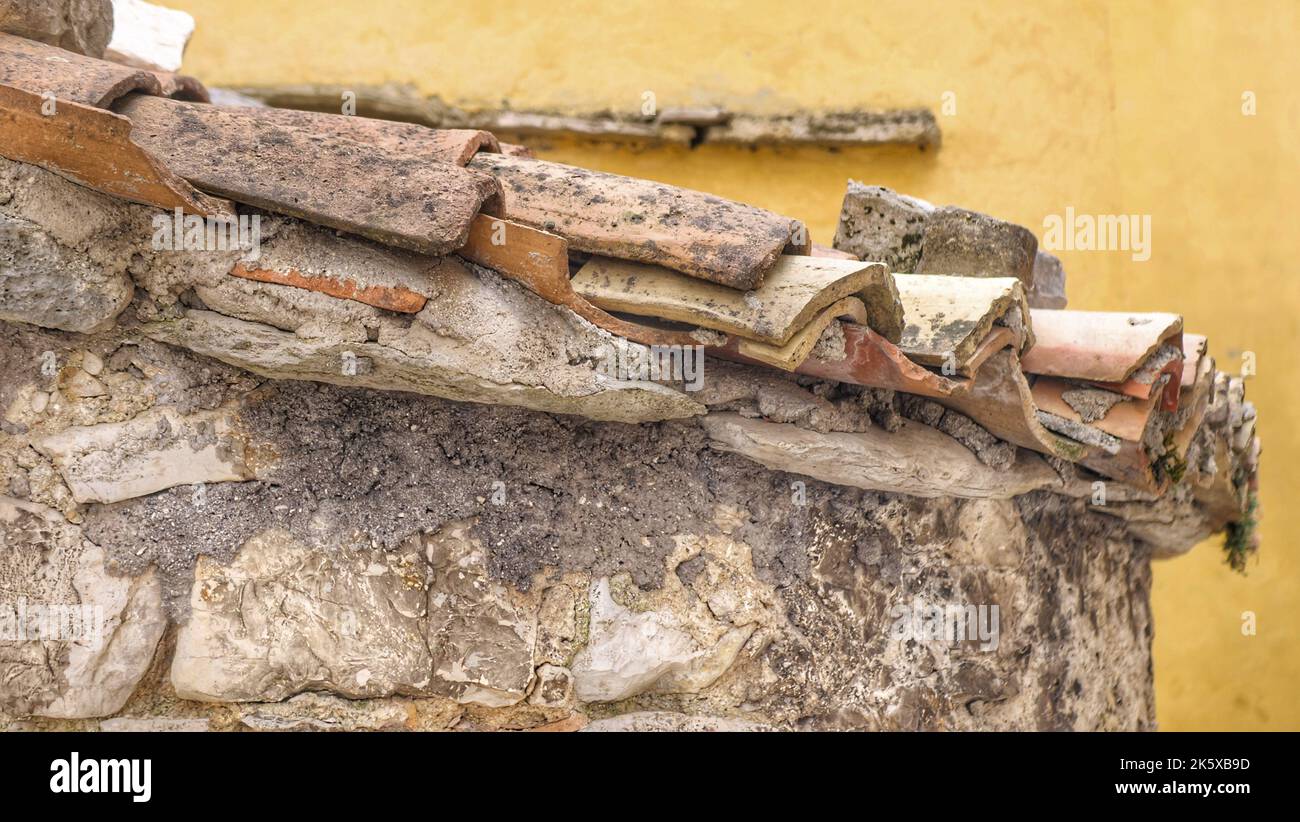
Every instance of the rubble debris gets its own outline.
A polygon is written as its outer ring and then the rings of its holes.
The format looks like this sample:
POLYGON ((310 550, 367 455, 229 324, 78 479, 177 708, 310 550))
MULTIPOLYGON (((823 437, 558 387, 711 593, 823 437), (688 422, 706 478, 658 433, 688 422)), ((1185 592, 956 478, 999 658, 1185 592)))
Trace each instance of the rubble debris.
POLYGON ((48 232, 29 220, 0 215, 0 320, 34 322, 45 327, 87 333, 108 328, 129 303, 134 290, 123 259, 116 265, 94 260, 65 247, 48 232))
POLYGON ((1121 402, 1131 401, 1131 397, 1101 389, 1080 387, 1063 391, 1061 397, 1079 416, 1081 422, 1091 424, 1106 417, 1113 406, 1121 402))
POLYGON ((1122 443, 1119 438, 1078 422, 1044 411, 1036 411, 1038 420, 1047 428, 1086 445, 1094 446, 1112 455, 1116 455, 1120 453, 1122 443))
POLYGON ((591 585, 589 640, 573 661, 574 694, 583 702, 616 702, 647 691, 668 692, 695 692, 705 689, 725 673, 755 629, 753 624, 730 629, 713 648, 702 647, 672 613, 653 611, 634 612, 612 599, 609 579, 600 579, 591 585))
POLYGON ((0 710, 17 715, 71 719, 108 716, 122 709, 150 665, 166 625, 157 576, 151 569, 130 577, 111 573, 104 551, 84 538, 80 527, 67 521, 61 513, 40 504, 0 496, 0 585, 7 594, 1 610, 7 632, 22 628, 26 634, 18 637, 5 636, 0 655, 0 710), (67 628, 50 628, 55 622, 67 628))
POLYGON ((939 403, 918 396, 908 396, 901 404, 901 412, 905 416, 946 433, 971 450, 984 464, 996 469, 1010 469, 1016 459, 1016 448, 1013 444, 1001 441, 963 414, 945 408, 939 403))
POLYGON ((52 460, 64 478, 77 502, 117 502, 176 486, 252 479, 253 473, 244 461, 242 439, 234 432, 235 418, 232 410, 208 411, 183 416, 169 408, 148 411, 127 421, 71 428, 33 441, 33 447, 52 460))

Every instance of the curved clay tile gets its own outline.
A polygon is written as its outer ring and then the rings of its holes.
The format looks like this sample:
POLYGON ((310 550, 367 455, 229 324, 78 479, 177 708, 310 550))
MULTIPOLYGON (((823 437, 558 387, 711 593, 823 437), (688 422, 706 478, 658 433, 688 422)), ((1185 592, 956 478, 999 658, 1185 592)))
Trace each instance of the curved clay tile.
POLYGON ((793 371, 805 362, 828 327, 836 320, 849 320, 861 326, 867 323, 867 310, 859 298, 850 296, 840 300, 820 312, 785 343, 781 345, 760 342, 736 336, 729 336, 724 346, 707 348, 709 353, 726 359, 764 365, 786 371, 793 371))
POLYGON ((1181 341, 1174 338, 1182 332, 1182 317, 1165 313, 1110 312, 1035 309, 1031 311, 1036 343, 1021 359, 1025 372, 1100 382, 1125 382, 1166 340, 1181 348, 1181 341))
POLYGON ((1086 445, 1048 430, 1039 420, 1030 387, 1014 350, 1002 349, 985 362, 968 390, 936 399, 943 404, 968 416, 999 438, 1020 446, 1072 461, 1080 461, 1088 456, 1092 449, 1086 445))
POLYGON ((492 177, 457 166, 404 155, 383 147, 281 124, 265 117, 266 109, 221 107, 136 95, 120 102, 118 110, 132 121, 134 139, 197 187, 249 205, 300 218, 420 253, 443 256, 466 243, 472 220, 485 205, 494 205, 500 190, 492 177))
POLYGON ((126 200, 169 210, 179 208, 188 214, 232 216, 235 208, 229 202, 197 191, 133 141, 131 121, 111 112, 66 100, 57 101, 58 116, 51 118, 43 113, 46 100, 37 93, 0 85, 0 155, 43 168, 94 190, 126 200))
MULTIPOLYGON (((934 398, 947 396, 966 391, 974 384, 974 380, 958 376, 948 377, 920 365, 908 357, 900 348, 865 326, 846 322, 842 326, 844 338, 842 354, 828 356, 812 355, 799 366, 797 373, 846 383, 893 390, 934 398)), ((980 366, 994 354, 1015 344, 1014 335, 1006 327, 996 327, 984 340, 968 363, 972 374, 977 374, 980 366)))
POLYGON ((38 94, 51 93, 60 101, 70 101, 104 109, 128 93, 162 94, 162 83, 153 72, 120 65, 0 32, 0 84, 38 94))
POLYGON ((399 154, 463 166, 479 151, 499 152, 501 148, 495 136, 486 131, 471 129, 436 129, 418 124, 330 113, 287 109, 259 108, 259 116, 264 122, 300 128, 319 134, 326 134, 353 140, 399 154))
POLYGON ((662 267, 594 257, 573 277, 573 289, 603 309, 700 326, 777 346, 784 345, 829 305, 848 296, 858 296, 865 303, 867 319, 885 335, 898 335, 903 318, 892 278, 882 264, 799 256, 783 255, 769 272, 761 287, 748 293, 687 277, 662 267))
POLYGON ((493 270, 523 285, 552 304, 566 307, 587 321, 615 335, 646 345, 669 345, 692 346, 700 343, 687 332, 650 327, 615 317, 592 304, 574 291, 569 275, 568 246, 563 238, 503 218, 480 214, 472 221, 467 242, 455 253, 468 261, 493 270))
POLYGON ((660 183, 527 158, 481 153, 470 160, 469 167, 493 175, 504 186, 504 216, 565 237, 572 248, 610 257, 660 265, 688 275, 742 290, 755 289, 783 252, 807 253, 807 231, 798 220, 704 193, 660 183))
POLYGON ((1023 287, 1016 278, 953 277, 940 275, 894 274, 903 309, 904 327, 899 347, 911 358, 922 364, 938 367, 950 364, 964 377, 972 373, 971 360, 997 324, 1010 328, 1018 351, 1033 343, 1034 336, 1026 321, 1029 311, 1023 287))
POLYGON ((211 101, 209 93, 205 86, 195 78, 187 75, 165 72, 154 72, 155 77, 159 80, 161 96, 193 102, 207 103, 211 101))

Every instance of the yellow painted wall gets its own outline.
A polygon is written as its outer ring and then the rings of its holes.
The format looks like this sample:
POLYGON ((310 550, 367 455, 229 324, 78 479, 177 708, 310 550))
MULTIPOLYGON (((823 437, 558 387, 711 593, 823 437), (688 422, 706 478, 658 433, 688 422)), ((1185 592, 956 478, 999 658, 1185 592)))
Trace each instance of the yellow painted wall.
POLYGON ((1177 310, 1192 330, 1207 333, 1221 369, 1236 369, 1240 350, 1257 351, 1259 374, 1247 384, 1249 397, 1261 408, 1263 549, 1244 579, 1227 571, 1215 541, 1155 569, 1157 709, 1163 729, 1300 729, 1300 578, 1293 536, 1300 527, 1293 407, 1300 407, 1300 382, 1292 376, 1300 305, 1300 149, 1300 5, 1293 0, 1113 2, 920 2, 912 0, 791 3, 787 0, 547 2, 164 0, 199 20, 184 68, 213 85, 402 82, 461 105, 637 110, 644 90, 654 91, 660 106, 720 102, 735 110, 927 105, 939 112, 945 91, 955 93, 956 114, 939 116, 945 142, 941 151, 700 148, 647 150, 573 145, 551 146, 543 157, 709 190, 805 219, 818 242, 830 243, 847 177, 884 185, 943 204, 959 204, 1021 223, 1041 234, 1044 217, 1073 206, 1077 212, 1152 214, 1153 256, 1140 264, 1122 252, 1063 252, 1073 308, 1177 310), (1256 612, 1258 635, 1242 636, 1242 611, 1256 612), (1256 94, 1257 115, 1242 115, 1242 94, 1256 94))

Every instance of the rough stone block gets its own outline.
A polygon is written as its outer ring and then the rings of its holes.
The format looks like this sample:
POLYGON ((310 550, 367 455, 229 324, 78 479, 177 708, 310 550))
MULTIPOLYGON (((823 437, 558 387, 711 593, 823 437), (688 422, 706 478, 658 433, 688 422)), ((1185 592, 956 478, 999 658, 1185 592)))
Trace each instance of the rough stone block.
POLYGON ((185 417, 170 408, 158 408, 124 422, 71 427, 32 443, 37 450, 53 460, 78 502, 117 502, 179 485, 246 480, 252 478, 252 471, 244 464, 242 443, 233 433, 233 412, 227 410, 200 412, 185 417))
POLYGON ((148 668, 167 623, 162 607, 160 585, 152 569, 138 576, 117 576, 109 572, 104 551, 83 538, 81 528, 67 522, 58 512, 41 505, 0 496, 0 709, 14 715, 69 719, 105 717, 122 709, 148 668))
POLYGON ((59 243, 50 233, 28 221, 0 214, 0 320, 20 321, 67 331, 88 332, 110 325, 128 304, 134 291, 124 266, 106 265, 59 243))
POLYGON ((935 209, 929 202, 899 194, 882 186, 868 186, 850 179, 843 202, 834 244, 835 249, 851 253, 861 260, 883 262, 893 273, 912 273, 921 259, 922 240, 928 218, 935 209))
POLYGON ((1054 309, 1065 309, 1067 305, 1065 273, 1060 259, 1054 255, 1040 250, 1036 253, 1033 270, 1033 288, 1026 294, 1031 308, 1054 309))
POLYGON ((109 0, 0 0, 0 30, 26 38, 46 43, 93 57, 103 57, 114 30, 114 4, 109 0))
POLYGON ((980 277, 1017 277, 1029 291, 1032 287, 1034 264, 1037 248, 1037 238, 1026 228, 966 209, 948 206, 937 209, 926 222, 921 258, 915 273, 980 277))

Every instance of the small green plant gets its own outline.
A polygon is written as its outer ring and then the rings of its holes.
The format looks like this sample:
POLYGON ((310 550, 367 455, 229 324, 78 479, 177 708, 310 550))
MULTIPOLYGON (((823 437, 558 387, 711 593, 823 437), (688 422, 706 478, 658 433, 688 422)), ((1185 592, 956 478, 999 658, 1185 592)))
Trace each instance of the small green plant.
POLYGON ((1245 576, 1247 559, 1255 553, 1254 536, 1258 525, 1257 514, 1258 503, 1256 495, 1252 492, 1249 496, 1246 510, 1240 520, 1228 524, 1225 535, 1224 548, 1227 564, 1235 571, 1245 576))

